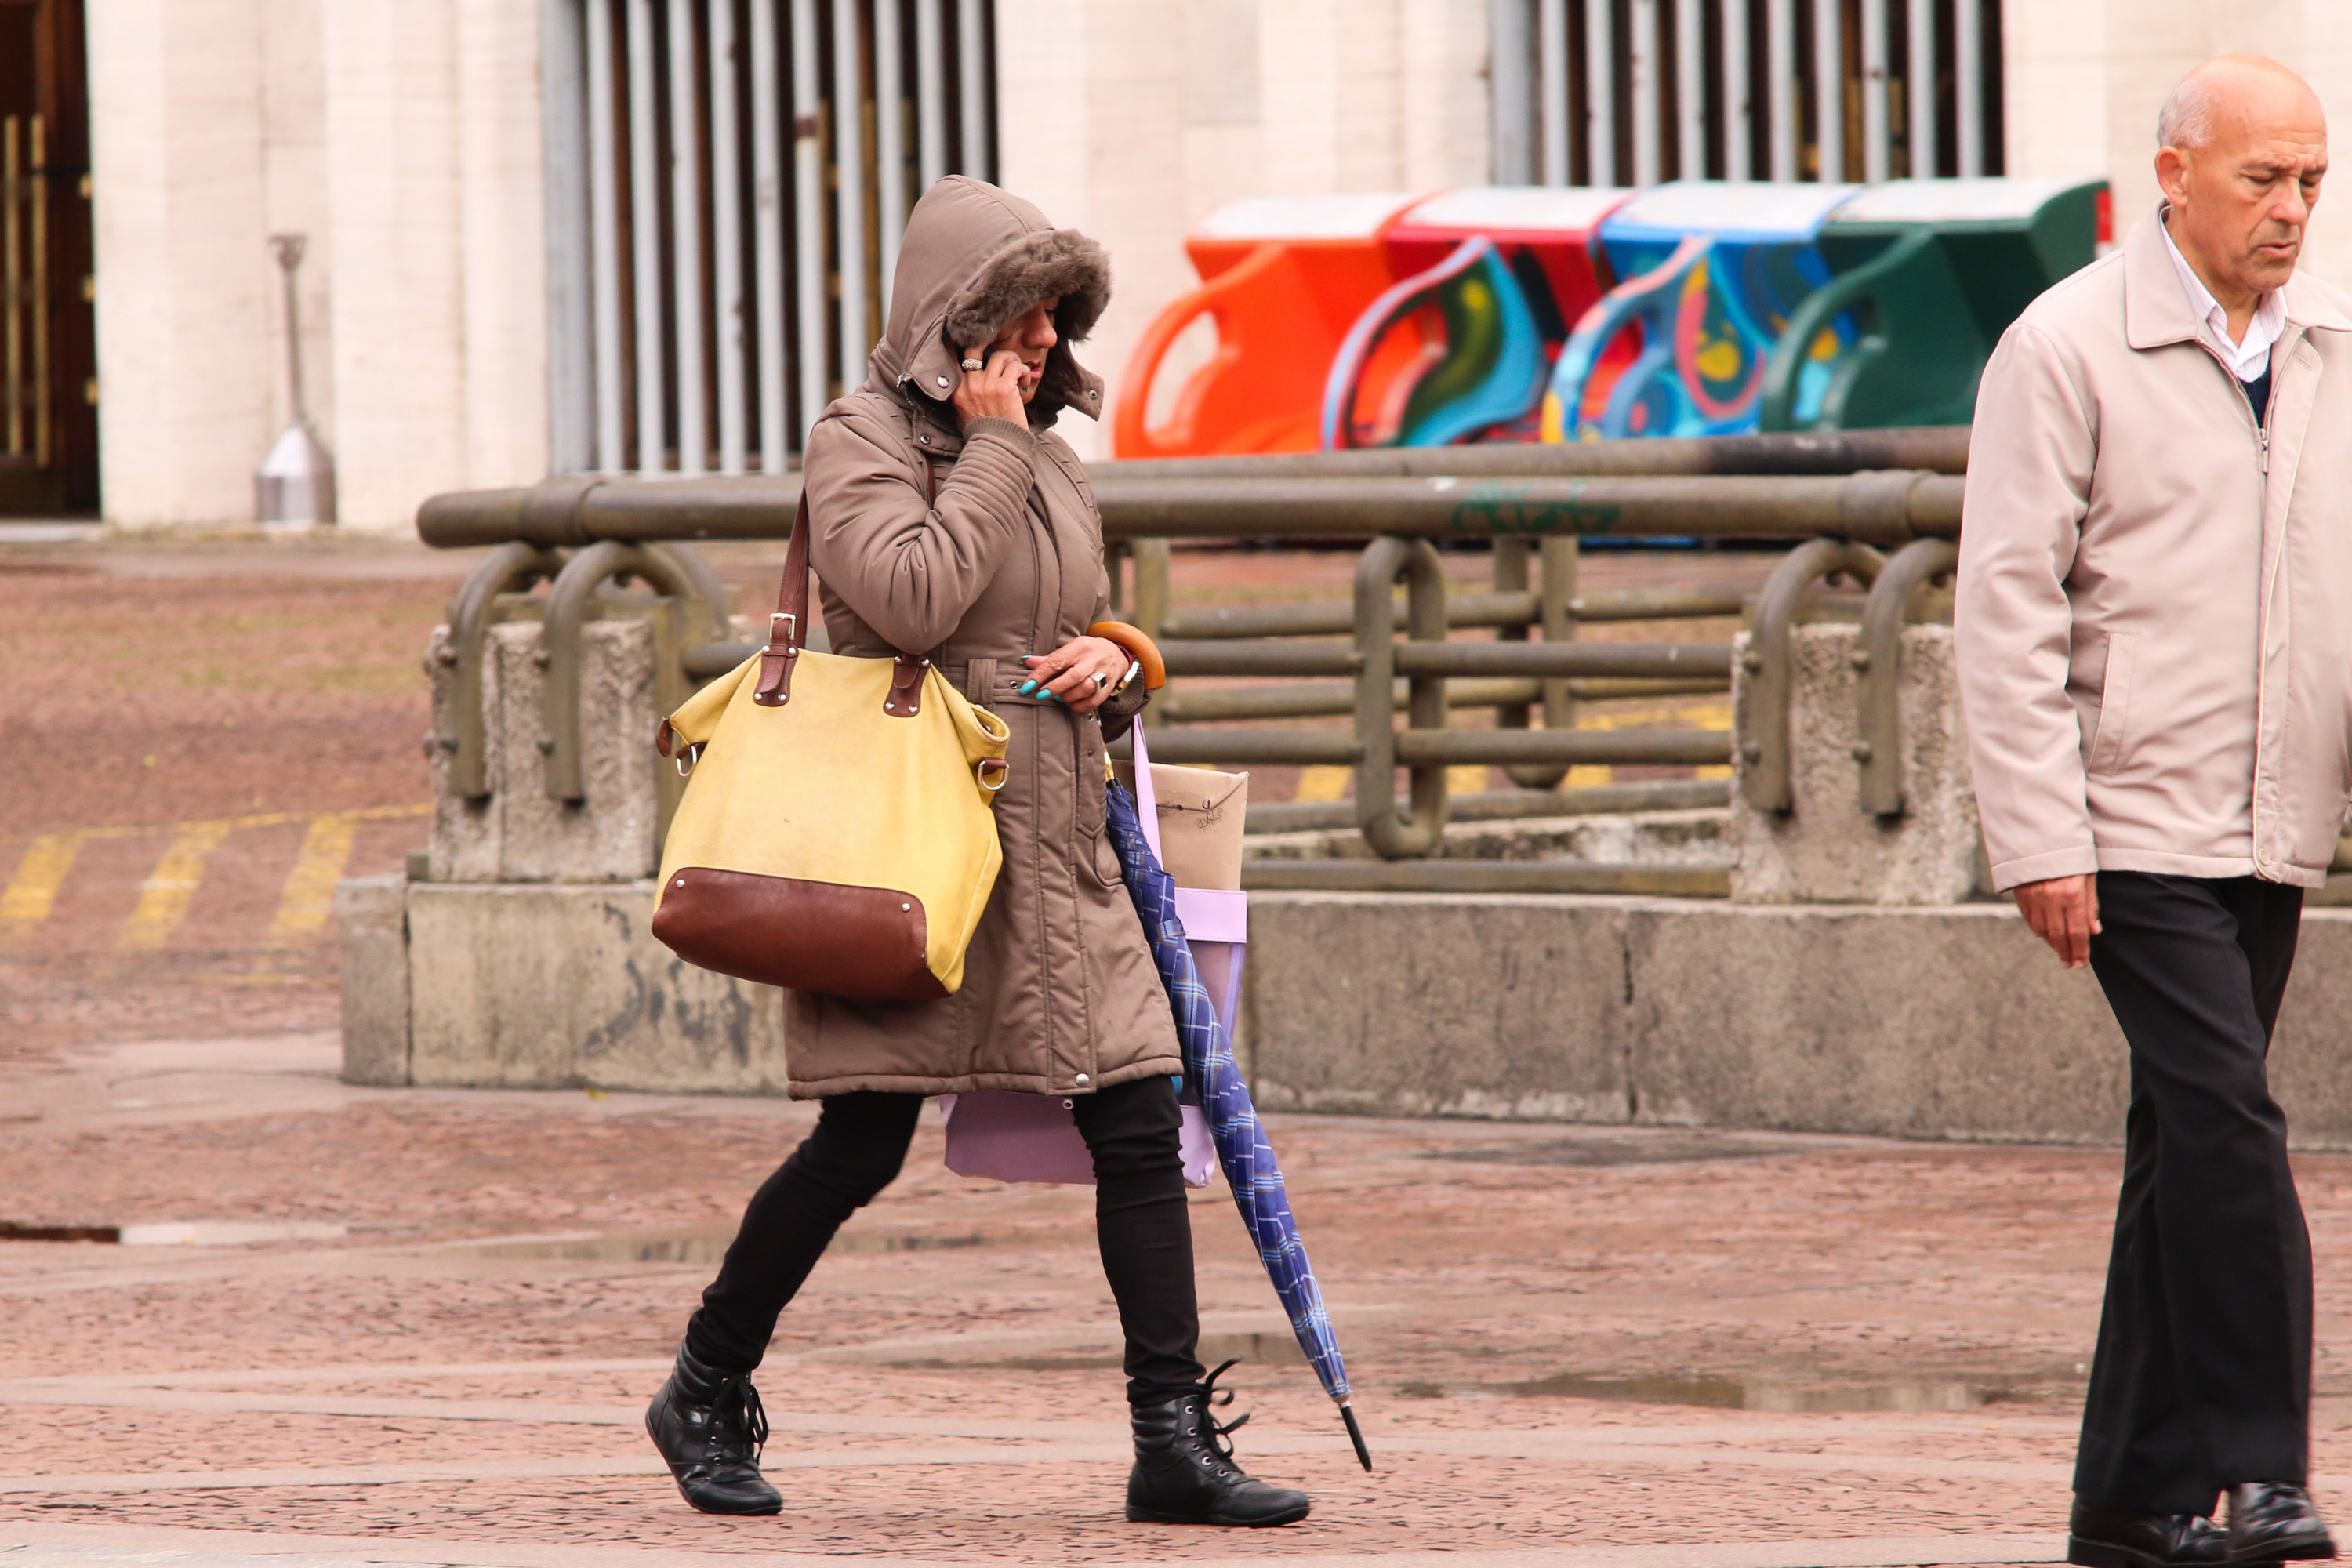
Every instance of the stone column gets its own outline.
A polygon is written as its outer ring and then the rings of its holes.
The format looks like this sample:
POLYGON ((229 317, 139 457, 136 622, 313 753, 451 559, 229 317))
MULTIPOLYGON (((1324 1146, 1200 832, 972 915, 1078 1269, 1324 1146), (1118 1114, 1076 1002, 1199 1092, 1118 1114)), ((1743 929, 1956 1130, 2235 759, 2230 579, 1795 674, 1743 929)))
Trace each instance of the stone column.
MULTIPOLYGON (((1979 837, 1949 626, 1914 625, 1902 631, 1898 708, 1904 811, 1895 817, 1868 815, 1860 803, 1858 679, 1853 658, 1862 647, 1861 628, 1852 624, 1797 626, 1790 630, 1790 764, 1792 807, 1784 813, 1760 810, 1747 802, 1741 784, 1748 763, 1741 747, 1732 795, 1738 857, 1730 890, 1734 902, 1948 905, 1969 900, 1977 886, 1979 837)), ((1734 657, 1735 730, 1745 742, 1765 722, 1743 658, 1734 657)), ((1741 635, 1736 651, 1744 656, 1751 634, 1741 635)))

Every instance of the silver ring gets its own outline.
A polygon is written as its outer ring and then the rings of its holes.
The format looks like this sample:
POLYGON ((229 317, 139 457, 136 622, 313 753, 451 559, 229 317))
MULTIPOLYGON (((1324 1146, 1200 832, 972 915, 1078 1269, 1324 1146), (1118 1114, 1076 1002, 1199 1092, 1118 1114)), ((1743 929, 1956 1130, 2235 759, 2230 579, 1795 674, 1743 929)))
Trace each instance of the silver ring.
POLYGON ((984 363, 981 360, 974 358, 966 358, 961 362, 961 368, 968 372, 982 371, 985 367, 984 363))
POLYGON ((1096 672, 1089 677, 1097 690, 1107 688, 1108 684, 1108 678, 1105 673, 1096 672))

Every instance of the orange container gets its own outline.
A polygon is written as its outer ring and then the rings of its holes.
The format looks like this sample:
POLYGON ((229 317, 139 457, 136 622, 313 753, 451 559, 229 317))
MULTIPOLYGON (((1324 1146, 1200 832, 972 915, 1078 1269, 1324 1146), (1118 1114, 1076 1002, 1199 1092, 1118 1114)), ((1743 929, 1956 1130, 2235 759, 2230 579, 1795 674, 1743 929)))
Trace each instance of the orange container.
POLYGON ((1325 379, 1341 342, 1361 311, 1398 278, 1385 239, 1390 225, 1419 198, 1406 192, 1317 196, 1251 198, 1219 209, 1194 229, 1185 246, 1202 285, 1164 310, 1139 341, 1122 377, 1113 424, 1115 454, 1122 458, 1317 450, 1325 379), (1174 393, 1172 414, 1162 425, 1147 424, 1154 386, 1169 352, 1187 328, 1205 314, 1214 324, 1218 346, 1174 393))

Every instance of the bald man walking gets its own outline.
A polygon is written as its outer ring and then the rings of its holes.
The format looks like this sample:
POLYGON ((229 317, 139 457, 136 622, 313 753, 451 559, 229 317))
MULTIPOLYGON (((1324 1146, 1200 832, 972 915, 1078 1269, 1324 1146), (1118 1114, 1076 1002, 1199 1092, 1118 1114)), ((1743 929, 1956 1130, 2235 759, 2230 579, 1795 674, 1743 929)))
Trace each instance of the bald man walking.
POLYGON ((2156 166, 2165 202, 2115 253, 2048 290, 2006 332, 1980 383, 1967 486, 1956 629, 1976 789, 1994 878, 2066 965, 2093 969, 2130 1047, 2130 1092, 2121 1196, 2077 1462, 2068 1560, 2089 1568, 2149 1568, 2335 1557, 2336 1549, 2305 1491, 2313 1320, 2311 1257, 2280 1111, 2266 1085, 2266 1050, 2295 946, 2303 891, 2324 882, 2352 786, 2352 300, 2294 268, 2326 164, 2325 116, 2307 85, 2274 61, 2228 56, 2192 72, 2164 106, 2156 166))

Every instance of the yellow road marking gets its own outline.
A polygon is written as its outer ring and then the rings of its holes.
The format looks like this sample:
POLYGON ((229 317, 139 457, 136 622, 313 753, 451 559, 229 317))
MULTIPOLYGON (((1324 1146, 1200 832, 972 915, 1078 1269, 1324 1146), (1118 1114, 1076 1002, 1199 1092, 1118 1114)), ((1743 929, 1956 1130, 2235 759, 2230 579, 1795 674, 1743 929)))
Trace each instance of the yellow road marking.
POLYGON ((1341 800, 1347 796, 1353 775, 1353 769, 1338 766, 1307 766, 1302 771, 1295 799, 1301 801, 1328 802, 1341 800))
POLYGON ((1486 789, 1488 770, 1485 764, 1451 766, 1446 770, 1448 794, 1466 794, 1482 792, 1486 789))
POLYGON ((362 808, 338 813, 280 812, 175 825, 102 826, 37 835, 30 839, 0 898, 0 945, 49 917, 56 899, 83 845, 95 840, 130 838, 169 833, 173 840, 142 891, 142 900, 124 928, 121 943, 127 951, 146 951, 166 939, 183 918, 195 882, 201 879, 204 859, 230 831, 304 823, 312 825, 279 911, 279 921, 289 920, 298 878, 316 878, 318 863, 309 857, 312 845, 331 842, 320 837, 322 824, 339 824, 325 832, 341 835, 343 848, 320 894, 313 884, 301 896, 326 907, 358 822, 429 816, 435 807, 429 804, 362 808), (205 846, 189 868, 167 870, 184 846, 205 846), (185 889, 163 885, 185 880, 185 889))
POLYGON ((229 822, 188 823, 178 827, 149 878, 142 885, 141 895, 117 942, 122 952, 152 952, 163 946, 183 922, 209 857, 232 830, 229 822))
POLYGON ((331 914, 333 892, 351 852, 358 825, 355 814, 341 813, 313 818, 282 891, 281 900, 263 943, 265 952, 298 952, 306 949, 331 914))

